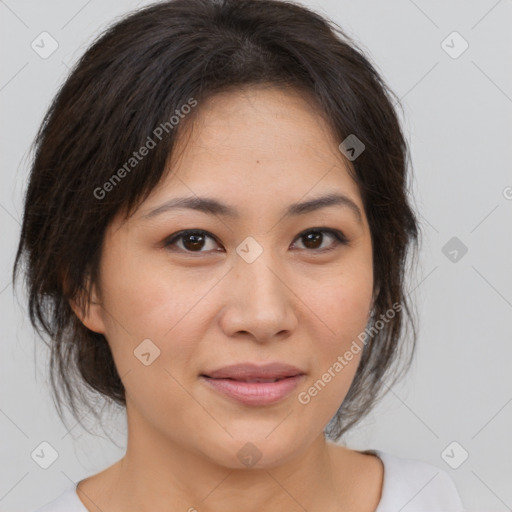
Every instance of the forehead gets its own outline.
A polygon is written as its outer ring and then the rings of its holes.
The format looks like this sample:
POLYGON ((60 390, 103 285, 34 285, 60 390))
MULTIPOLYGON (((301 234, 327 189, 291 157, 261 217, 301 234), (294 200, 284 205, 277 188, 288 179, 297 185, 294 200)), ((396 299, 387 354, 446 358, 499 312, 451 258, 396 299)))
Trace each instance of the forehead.
POLYGON ((254 85, 217 94, 204 101, 196 111, 196 115, 188 133, 177 142, 177 152, 184 152, 189 159, 199 157, 201 153, 219 159, 248 161, 255 159, 262 163, 268 164, 275 162, 282 166, 294 155, 293 161, 306 157, 308 161, 317 160, 320 165, 322 161, 328 163, 343 162, 336 137, 322 116, 318 107, 312 98, 295 89, 266 85, 254 85))
POLYGON ((351 176, 350 164, 338 149, 339 141, 313 101, 302 93, 290 88, 262 85, 217 94, 197 106, 193 121, 177 140, 172 154, 167 164, 168 175, 154 195, 164 196, 171 190, 178 189, 194 193, 205 192, 209 195, 228 196, 236 199, 257 200, 259 193, 280 194, 274 198, 288 196, 292 202, 309 193, 315 194, 317 187, 336 189, 359 196, 358 188, 351 176))
MULTIPOLYGON (((109 227, 115 231, 127 224, 144 225, 148 215, 162 207, 166 209, 169 203, 178 202, 196 203, 192 207, 200 211, 208 211, 211 199, 237 213, 231 218, 241 221, 256 219, 260 222, 274 223, 276 218, 303 216, 290 212, 294 211, 313 212, 315 208, 303 204, 321 201, 344 203, 347 215, 351 215, 364 230, 370 230, 363 203, 351 164, 340 151, 338 138, 322 116, 313 99, 295 89, 264 85, 258 85, 219 93, 198 104, 192 116, 182 124, 160 181, 146 198, 127 219, 120 211, 109 227), (340 201, 333 196, 344 196, 340 201)), ((180 211, 192 213, 192 209, 180 211)))

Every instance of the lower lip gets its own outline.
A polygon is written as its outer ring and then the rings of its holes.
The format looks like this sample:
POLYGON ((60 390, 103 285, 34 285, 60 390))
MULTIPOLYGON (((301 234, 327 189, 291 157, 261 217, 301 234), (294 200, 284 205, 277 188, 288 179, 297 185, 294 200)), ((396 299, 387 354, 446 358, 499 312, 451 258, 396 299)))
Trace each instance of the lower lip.
POLYGON ((247 405, 251 405, 256 406, 273 404, 283 399, 291 393, 298 385, 305 375, 298 375, 293 377, 288 377, 275 382, 249 382, 237 381, 229 379, 214 379, 202 376, 201 377, 207 384, 220 393, 247 405))

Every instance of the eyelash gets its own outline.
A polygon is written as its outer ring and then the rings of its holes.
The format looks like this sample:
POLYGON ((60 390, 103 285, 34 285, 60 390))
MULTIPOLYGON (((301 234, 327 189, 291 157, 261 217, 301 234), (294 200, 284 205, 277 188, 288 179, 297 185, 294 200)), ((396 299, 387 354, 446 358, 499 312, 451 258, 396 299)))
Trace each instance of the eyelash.
MULTIPOLYGON (((318 253, 325 253, 335 249, 340 245, 349 245, 349 241, 341 231, 329 228, 311 228, 300 233, 295 240, 300 239, 310 233, 317 233, 328 234, 332 236, 336 242, 334 245, 326 249, 302 249, 309 252, 318 253)), ((187 235, 193 234, 198 235, 206 235, 207 237, 212 239, 217 243, 216 237, 207 231, 196 229, 184 230, 170 236, 164 243, 164 247, 171 250, 170 247, 187 235)), ((192 255, 211 252, 218 252, 216 251, 193 251, 178 248, 180 252, 192 255)))

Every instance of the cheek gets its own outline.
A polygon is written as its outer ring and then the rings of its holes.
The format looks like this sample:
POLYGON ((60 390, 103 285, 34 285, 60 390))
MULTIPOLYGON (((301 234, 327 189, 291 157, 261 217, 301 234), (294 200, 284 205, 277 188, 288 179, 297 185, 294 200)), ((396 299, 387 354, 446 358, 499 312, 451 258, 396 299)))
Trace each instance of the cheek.
POLYGON ((319 286, 317 294, 309 290, 307 304, 315 314, 309 313, 310 318, 317 316, 316 321, 307 323, 311 329, 309 336, 315 343, 311 349, 315 372, 307 384, 305 400, 315 400, 317 407, 321 407, 327 416, 334 414, 346 395, 357 370, 363 347, 360 336, 365 330, 369 316, 372 296, 372 273, 365 267, 358 272, 347 273, 343 278, 331 279, 319 286))
POLYGON ((202 338, 201 324, 194 315, 201 311, 201 304, 196 304, 205 292, 193 286, 187 286, 183 279, 177 280, 152 266, 142 263, 129 265, 125 263, 112 270, 109 291, 105 296, 105 305, 109 312, 108 316, 107 336, 118 372, 126 389, 127 399, 148 418, 154 417, 154 421, 172 424, 176 417, 186 417, 191 396, 183 390, 189 387, 189 377, 193 374, 194 364, 198 357, 198 340, 202 338))
POLYGON ((116 317, 135 338, 153 337, 157 339, 165 338, 187 314, 202 295, 202 287, 205 281, 195 280, 192 273, 171 271, 170 266, 164 264, 165 260, 158 258, 152 259, 139 257, 135 254, 128 258, 127 256, 116 258, 114 253, 105 267, 106 287, 105 303, 116 317))
POLYGON ((166 368, 173 375, 179 373, 179 368, 191 368, 197 349, 197 340, 201 338, 201 321, 190 321, 201 309, 200 299, 205 293, 205 282, 191 282, 190 275, 178 272, 170 273, 168 268, 133 256, 132 250, 132 257, 128 258, 113 254, 104 267, 104 302, 106 333, 120 376, 130 373, 125 384, 129 392, 130 382, 138 382, 141 390, 161 392, 157 387, 171 378, 165 372, 166 368), (146 358, 153 362, 147 366, 136 355, 150 353, 146 358))
MULTIPOLYGON (((322 332, 326 334, 322 339, 336 347, 341 348, 355 338, 365 329, 370 312, 373 289, 373 283, 372 272, 367 267, 362 269, 343 273, 341 277, 333 278, 326 277, 315 287, 304 291, 303 295, 306 303, 317 317, 317 325, 321 326, 322 332)), ((311 333, 313 339, 318 339, 318 333, 311 333)))

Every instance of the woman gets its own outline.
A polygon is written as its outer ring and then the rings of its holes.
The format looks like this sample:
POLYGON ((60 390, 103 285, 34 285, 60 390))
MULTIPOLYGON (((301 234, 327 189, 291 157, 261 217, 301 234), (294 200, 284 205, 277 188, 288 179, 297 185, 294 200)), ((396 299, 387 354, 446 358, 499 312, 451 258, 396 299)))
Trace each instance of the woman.
POLYGON ((122 19, 101 36, 79 61, 52 104, 37 137, 15 270, 25 261, 31 321, 50 341, 52 352, 52 383, 61 414, 62 395, 77 415, 87 387, 126 409, 128 440, 125 456, 108 468, 73 485, 40 511, 263 511, 333 511, 462 510, 460 499, 448 474, 432 465, 373 450, 362 452, 333 443, 363 418, 395 377, 409 365, 416 336, 402 282, 409 246, 418 239, 418 224, 407 199, 407 146, 392 105, 392 95, 367 59, 338 27, 302 6, 273 0, 177 0, 152 5, 122 19), (404 337, 408 320, 414 333, 404 337))

